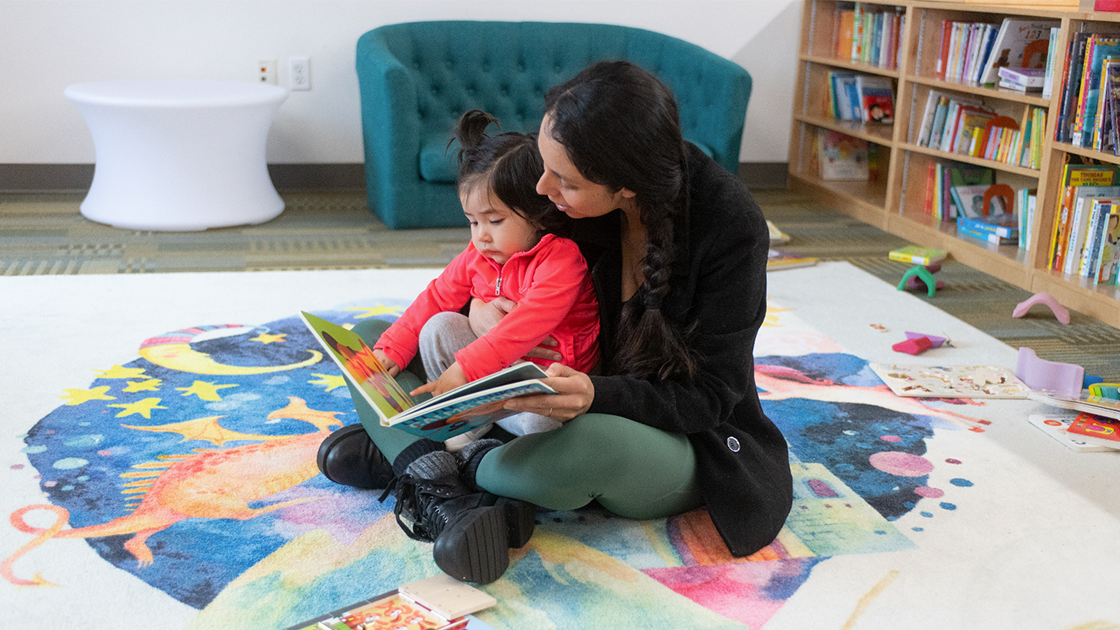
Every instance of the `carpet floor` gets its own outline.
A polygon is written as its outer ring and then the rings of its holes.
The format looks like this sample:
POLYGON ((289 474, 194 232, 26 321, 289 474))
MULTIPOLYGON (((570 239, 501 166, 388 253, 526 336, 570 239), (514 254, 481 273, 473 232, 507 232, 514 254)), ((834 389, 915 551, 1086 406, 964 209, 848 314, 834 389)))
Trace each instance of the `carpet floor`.
MULTIPOLYGON (((286 209, 278 218, 261 225, 215 229, 191 233, 138 232, 113 228, 86 220, 78 211, 83 194, 0 194, 0 276, 71 274, 125 274, 192 272, 442 267, 460 251, 470 237, 467 228, 391 231, 368 210, 363 191, 285 192, 286 209)), ((933 298, 917 297, 1014 347, 1029 346, 1043 359, 1084 366, 1086 374, 1101 376, 1107 382, 1120 382, 1120 330, 1074 311, 1070 325, 1063 325, 1039 307, 1020 320, 1009 316, 1016 305, 1030 296, 1030 292, 951 260, 937 276, 947 283, 933 298)), ((781 248, 827 261, 846 261, 886 282, 897 283, 909 265, 887 260, 887 251, 906 243, 899 238, 824 207, 807 197, 781 190, 761 190, 755 194, 766 215, 793 239, 781 248)))
MULTIPOLYGON (((0 362, 0 516, 0 619, 12 627, 38 627, 64 617, 103 630, 154 627, 181 630, 280 628, 436 573, 429 546, 405 538, 379 493, 334 485, 317 473, 313 456, 326 431, 354 421, 353 405, 336 367, 313 356, 317 346, 295 315, 301 308, 342 323, 397 316, 437 269, 0 277, 0 342, 7 360, 0 362)), ((1120 629, 1120 600, 1107 596, 1116 562, 1099 533, 1118 530, 1120 487, 1114 481, 1118 452, 1076 453, 1030 424, 1028 417, 1052 410, 1028 400, 919 400, 892 395, 868 365, 899 360, 890 347, 906 331, 929 327, 955 340, 918 358, 922 364, 1013 365, 1014 348, 845 262, 772 273, 767 316, 754 351, 762 405, 789 442, 795 501, 786 525, 773 543, 747 559, 730 558, 704 509, 646 522, 618 518, 593 505, 576 511, 539 511, 537 529, 527 547, 511 552, 511 569, 484 589, 500 602, 477 617, 493 629, 678 628, 800 630, 807 628, 1005 630, 1120 629)))

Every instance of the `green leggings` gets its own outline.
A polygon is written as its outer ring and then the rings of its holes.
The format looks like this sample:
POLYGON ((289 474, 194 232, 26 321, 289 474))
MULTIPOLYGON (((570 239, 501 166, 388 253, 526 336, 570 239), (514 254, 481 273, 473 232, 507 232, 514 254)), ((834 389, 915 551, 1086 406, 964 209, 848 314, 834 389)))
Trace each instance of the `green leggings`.
MULTIPOLYGON (((700 506, 702 502, 696 471, 695 453, 687 437, 658 430, 626 418, 604 414, 584 414, 551 431, 518 437, 486 454, 477 471, 476 483, 482 488, 500 496, 524 500, 548 509, 569 510, 582 507, 594 500, 618 515, 636 519, 650 519, 671 516, 700 506)), ((391 461, 407 447, 422 438, 401 430, 382 426, 376 413, 351 386, 351 392, 359 418, 381 452, 391 461)), ((371 346, 389 325, 381 320, 368 319, 353 328, 371 346)), ((406 392, 421 385, 423 370, 417 359, 396 377, 406 392)))

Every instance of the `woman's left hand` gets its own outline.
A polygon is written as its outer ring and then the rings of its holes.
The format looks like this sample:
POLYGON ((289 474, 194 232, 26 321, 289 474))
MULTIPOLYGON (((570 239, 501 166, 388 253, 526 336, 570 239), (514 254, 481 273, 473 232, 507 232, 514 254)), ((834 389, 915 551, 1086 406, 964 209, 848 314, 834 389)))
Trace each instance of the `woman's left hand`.
POLYGON ((505 409, 521 412, 531 412, 546 416, 561 422, 570 420, 587 412, 594 398, 594 386, 588 375, 558 363, 554 363, 545 370, 548 377, 542 381, 558 392, 557 394, 525 396, 509 400, 505 405, 505 409))

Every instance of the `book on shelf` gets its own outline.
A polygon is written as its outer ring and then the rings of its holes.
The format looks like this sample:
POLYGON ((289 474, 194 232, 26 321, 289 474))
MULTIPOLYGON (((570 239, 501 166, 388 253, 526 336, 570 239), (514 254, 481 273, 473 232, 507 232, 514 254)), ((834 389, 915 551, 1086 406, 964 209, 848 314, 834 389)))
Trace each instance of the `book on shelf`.
POLYGON ((1081 412, 1068 427, 1067 431, 1071 436, 1097 446, 1101 446, 1113 449, 1120 450, 1120 420, 1113 418, 1099 416, 1088 412, 1081 412))
POLYGON ((996 117, 996 113, 985 109, 963 106, 958 111, 958 115, 955 125, 956 130, 947 149, 942 149, 954 153, 975 156, 974 148, 980 135, 991 120, 996 117))
POLYGON ((1006 66, 1024 68, 1045 68, 1049 45, 1051 28, 1060 27, 1060 20, 1052 20, 1007 17, 1003 19, 994 41, 992 51, 985 62, 978 83, 995 85, 999 81, 998 69, 1006 66))
POLYGON ((1074 114, 1071 141, 1075 146, 1088 148, 1092 146, 1097 109, 1101 94, 1100 84, 1105 62, 1108 58, 1120 56, 1120 38, 1102 34, 1094 34, 1089 37, 1085 50, 1076 110, 1074 114))
POLYGON ((1074 194, 1073 204, 1065 236, 1065 240, 1061 271, 1066 274, 1079 274, 1080 263, 1088 232, 1094 200, 1106 200, 1111 201, 1120 200, 1120 186, 1080 186, 1074 194))
POLYGON ((856 89, 861 109, 862 120, 866 122, 887 123, 893 122, 894 102, 894 94, 891 80, 886 77, 867 75, 858 75, 856 79, 856 89))
POLYGON ((1110 60, 1105 66, 1102 72, 1102 95, 1096 130, 1094 146, 1097 150, 1115 155, 1120 155, 1120 97, 1120 61, 1110 60))
POLYGON ((958 221, 964 223, 973 229, 992 234, 1006 238, 1012 238, 1017 236, 1019 231, 1019 217, 1013 213, 1007 213, 1003 214, 995 214, 974 218, 959 218, 958 221))
POLYGON ((1102 227, 1101 243, 1100 252, 1096 263, 1097 273, 1095 280, 1097 284, 1112 285, 1118 284, 1117 279, 1117 273, 1120 268, 1120 209, 1113 208, 1102 227))
POLYGON ((1076 452, 1107 452, 1114 449, 1108 447, 1091 444, 1078 436, 1069 433, 1068 429, 1078 415, 1072 412, 1041 414, 1031 414, 1028 418, 1029 423, 1038 428, 1064 446, 1076 452))
POLYGON ((818 155, 819 177, 825 181, 846 180, 866 181, 869 177, 868 154, 868 142, 833 130, 818 128, 816 150, 818 155))
MULTIPOLYGON (((1044 79, 1042 87, 1042 97, 1045 99, 1050 99, 1053 92, 1056 59, 1057 55, 1048 53, 1044 73, 1044 79)), ((1060 27, 1051 27, 1048 51, 1056 51, 1061 31, 1060 27)))
POLYGON ((1104 234, 1104 229, 1101 225, 1107 223, 1114 208, 1120 208, 1120 204, 1107 199, 1094 199, 1088 212, 1089 218, 1076 271, 1079 276, 1096 278, 1099 272, 1104 234))
POLYGON ((817 265, 818 259, 814 257, 809 257, 781 250, 769 249, 767 263, 767 271, 772 271, 802 267, 817 265))
POLYGON ((1037 202, 1037 189, 1030 189, 1024 188, 1016 191, 1016 213, 1019 219, 1019 239, 1018 244, 1019 248, 1025 251, 1030 249, 1030 245, 1032 242, 1033 221, 1037 202))
POLYGON ((978 185, 964 185, 951 187, 951 193, 955 204, 958 210, 956 217, 959 225, 961 219, 978 219, 993 215, 1002 215, 1009 212, 1003 199, 997 196, 991 198, 988 208, 984 208, 984 198, 991 186, 986 184, 978 185))
POLYGON ((903 247, 892 250, 888 253, 888 259, 895 261, 915 264, 925 266, 936 264, 946 260, 949 252, 940 249, 923 247, 915 245, 908 245, 903 247))
POLYGON ((865 3, 857 2, 853 4, 844 3, 838 4, 835 19, 836 28, 834 32, 836 57, 855 63, 869 65, 892 70, 898 68, 899 43, 905 20, 902 8, 873 5, 865 3))
POLYGON ((357 333, 306 312, 301 312, 302 320, 342 370, 344 377, 352 384, 378 415, 383 426, 390 426, 437 441, 443 441, 470 430, 492 423, 516 412, 503 409, 504 401, 517 396, 537 394, 556 394, 554 390, 539 380, 548 377, 539 366, 530 362, 518 364, 466 384, 417 404, 384 368, 357 333))
POLYGON ((855 121, 862 120, 861 108, 856 87, 857 73, 842 71, 831 71, 828 75, 829 114, 838 120, 855 121))
POLYGON ((1067 161, 1062 166, 1058 189, 1057 204, 1054 213, 1054 221, 1051 228, 1049 250, 1047 256, 1048 268, 1055 270, 1063 269, 1074 201, 1078 190, 1086 186, 1112 186, 1117 172, 1117 167, 1112 165, 1071 163, 1067 161))
POLYGON ((998 70, 998 75, 1000 79, 998 86, 1023 92, 1030 90, 1037 90, 1041 91, 1045 78, 1046 68, 1017 68, 1003 67, 998 70))
POLYGON ((397 589, 363 600, 337 610, 326 613, 290 627, 286 630, 367 630, 399 628, 437 630, 492 630, 492 626, 483 622, 472 614, 495 605, 498 601, 487 593, 444 574, 402 585, 397 589))

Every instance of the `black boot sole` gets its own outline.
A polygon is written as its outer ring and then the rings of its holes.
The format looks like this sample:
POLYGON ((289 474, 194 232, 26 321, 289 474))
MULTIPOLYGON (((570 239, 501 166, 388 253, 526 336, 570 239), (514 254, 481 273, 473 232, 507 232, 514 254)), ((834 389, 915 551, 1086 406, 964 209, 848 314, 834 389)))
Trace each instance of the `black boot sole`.
POLYGON ((508 551, 509 547, 505 508, 494 505, 469 509, 452 522, 438 535, 433 548, 433 558, 441 570, 460 581, 485 584, 495 581, 503 575, 509 564, 508 551))
POLYGON ((520 548, 526 545, 531 537, 535 528, 536 506, 528 502, 507 498, 500 498, 495 505, 504 510, 507 529, 507 540, 509 548, 520 548))

